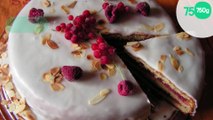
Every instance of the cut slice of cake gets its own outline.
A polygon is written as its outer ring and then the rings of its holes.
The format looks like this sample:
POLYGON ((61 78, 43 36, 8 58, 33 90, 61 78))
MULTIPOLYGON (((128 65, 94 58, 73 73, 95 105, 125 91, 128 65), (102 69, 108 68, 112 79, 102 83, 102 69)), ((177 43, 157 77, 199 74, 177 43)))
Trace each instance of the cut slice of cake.
POLYGON ((156 84, 168 94, 170 95, 165 98, 184 113, 193 115, 195 113, 197 106, 197 101, 199 97, 203 83, 204 59, 203 53, 198 39, 190 37, 187 33, 182 32, 177 34, 167 36, 163 36, 149 39, 144 41, 128 43, 125 47, 126 52, 142 66, 150 72, 144 74, 150 74, 156 77, 149 80, 155 84, 156 84))

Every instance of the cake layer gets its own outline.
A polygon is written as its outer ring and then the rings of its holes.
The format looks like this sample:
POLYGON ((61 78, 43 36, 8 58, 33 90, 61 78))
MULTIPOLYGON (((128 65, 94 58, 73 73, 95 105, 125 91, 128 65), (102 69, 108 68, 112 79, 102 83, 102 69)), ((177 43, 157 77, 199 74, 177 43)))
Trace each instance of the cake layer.
MULTIPOLYGON (((184 96, 185 98, 189 97, 194 100, 196 105, 196 99, 198 99, 202 88, 203 82, 204 58, 203 54, 202 49, 197 39, 191 37, 184 33, 179 33, 174 35, 158 37, 150 39, 136 43, 131 43, 125 47, 128 53, 132 56, 138 61, 142 63, 148 69, 158 78, 161 78, 161 83, 159 80, 153 81, 165 90, 170 93, 171 96, 177 100, 183 101, 179 96, 184 96), (141 45, 140 49, 136 47, 141 45)), ((194 114, 197 105, 193 106, 190 107, 194 110, 188 113, 194 114)), ((184 106, 179 106, 182 107, 184 106)))

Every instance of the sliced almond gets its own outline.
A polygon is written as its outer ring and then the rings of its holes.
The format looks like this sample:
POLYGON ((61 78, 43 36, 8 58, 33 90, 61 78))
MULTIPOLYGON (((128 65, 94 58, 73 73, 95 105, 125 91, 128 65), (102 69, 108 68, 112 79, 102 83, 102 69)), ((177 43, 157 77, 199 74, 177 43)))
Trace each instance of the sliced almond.
POLYGON ((144 24, 144 26, 147 30, 152 31, 154 31, 154 27, 149 25, 144 24))
POLYGON ((8 91, 14 89, 14 86, 12 82, 8 82, 4 87, 6 88, 4 89, 8 91))
POLYGON ((71 2, 68 6, 68 8, 74 8, 77 3, 77 1, 75 1, 71 2))
POLYGON ((126 42, 128 43, 125 45, 130 46, 137 44, 139 42, 126 42))
POLYGON ((167 59, 167 55, 161 55, 160 57, 160 61, 163 63, 165 63, 166 59, 167 59))
POLYGON ((137 1, 135 0, 127 0, 132 4, 137 4, 137 1))
POLYGON ((72 51, 71 54, 76 57, 82 57, 82 51, 80 50, 74 50, 76 51, 72 51))
POLYGON ((15 110, 12 112, 16 113, 16 114, 21 112, 25 110, 26 106, 26 104, 19 104, 21 105, 17 105, 15 110))
POLYGON ((154 31, 159 32, 163 30, 165 26, 165 24, 163 23, 161 23, 154 26, 154 31))
POLYGON ((112 91, 109 89, 104 89, 102 90, 101 90, 99 94, 102 96, 106 96, 112 91))
POLYGON ((17 114, 21 116, 22 116, 28 120, 36 120, 34 114, 33 115, 32 111, 28 110, 25 110, 19 113, 17 114))
POLYGON ((70 11, 68 7, 64 5, 62 5, 61 8, 61 10, 65 12, 67 15, 70 14, 70 11))
POLYGON ((180 46, 175 46, 173 49, 174 52, 178 55, 183 55, 184 53, 184 52, 180 46))
POLYGON ((193 56, 194 56, 194 55, 190 49, 188 48, 186 48, 185 51, 188 55, 193 56))
POLYGON ((191 38, 191 36, 185 32, 181 32, 177 34, 176 33, 176 37, 182 40, 190 40, 191 38))
POLYGON ((92 63, 92 68, 95 70, 100 70, 101 69, 101 65, 100 61, 96 60, 93 60, 92 63))
POLYGON ((96 25, 96 27, 95 28, 100 31, 106 29, 108 29, 103 25, 96 25))
POLYGON ((110 75, 110 77, 115 75, 116 71, 116 69, 109 69, 107 70, 109 77, 110 75))
POLYGON ((161 72, 163 72, 164 68, 164 63, 163 63, 160 61, 158 61, 158 70, 161 72))
POLYGON ((138 51, 142 49, 143 49, 144 46, 140 43, 135 43, 137 44, 134 44, 131 46, 134 51, 138 51))
POLYGON ((107 74, 105 73, 100 73, 100 79, 102 80, 106 80, 107 78, 107 74))
POLYGON ((98 95, 88 101, 88 104, 91 105, 95 105, 99 103, 105 99, 106 97, 107 96, 102 96, 98 94, 98 95))
POLYGON ((44 73, 43 76, 43 81, 45 82, 54 83, 54 81, 55 77, 50 73, 44 73))
POLYGON ((183 66, 179 66, 178 68, 178 72, 182 72, 184 70, 183 66))
POLYGON ((175 69, 176 70, 178 71, 178 69, 180 65, 177 59, 172 55, 170 55, 170 61, 172 65, 175 69))
POLYGON ((9 111, 12 112, 16 109, 16 105, 14 103, 10 103, 12 104, 9 104, 9 111))
POLYGON ((50 85, 52 86, 51 87, 53 91, 61 91, 65 88, 64 87, 62 84, 58 83, 54 83, 50 85))
POLYGON ((55 67, 51 69, 50 72, 53 76, 54 76, 60 72, 60 67, 55 67))
POLYGON ((57 44, 55 44, 57 43, 51 40, 48 40, 46 41, 48 46, 53 49, 58 49, 59 48, 57 44))
POLYGON ((50 7, 51 6, 51 2, 48 0, 42 0, 42 6, 46 7, 50 7))
POLYGON ((1 105, 8 105, 10 102, 7 100, 1 100, 1 105))
POLYGON ((113 64, 106 64, 107 68, 110 69, 115 69, 116 66, 113 64))
POLYGON ((79 47, 84 50, 89 48, 89 45, 85 43, 81 43, 80 42, 79 47))
POLYGON ((97 13, 97 11, 95 10, 90 10, 90 13, 93 15, 97 13))
POLYGON ((11 98, 15 96, 15 91, 13 90, 9 90, 7 91, 6 91, 8 96, 11 98))

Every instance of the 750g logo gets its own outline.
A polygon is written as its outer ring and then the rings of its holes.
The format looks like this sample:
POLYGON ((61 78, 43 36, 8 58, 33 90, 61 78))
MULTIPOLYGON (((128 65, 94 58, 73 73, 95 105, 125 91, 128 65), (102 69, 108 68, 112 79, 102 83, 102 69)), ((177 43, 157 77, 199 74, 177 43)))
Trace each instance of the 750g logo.
POLYGON ((186 16, 194 16, 194 14, 197 18, 202 19, 206 19, 210 17, 211 16, 212 8, 211 10, 211 5, 209 3, 205 2, 199 2, 193 7, 189 6, 185 6, 184 9, 186 10, 185 15, 186 16))

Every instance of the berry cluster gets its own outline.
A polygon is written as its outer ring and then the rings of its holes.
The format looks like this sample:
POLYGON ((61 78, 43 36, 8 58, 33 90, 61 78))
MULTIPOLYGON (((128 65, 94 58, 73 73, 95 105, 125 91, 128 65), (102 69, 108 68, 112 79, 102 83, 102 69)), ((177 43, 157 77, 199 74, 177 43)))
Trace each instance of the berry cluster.
POLYGON ((69 24, 61 23, 60 25, 56 26, 56 31, 63 32, 66 39, 71 41, 73 43, 77 43, 83 41, 81 40, 86 40, 95 38, 95 34, 96 33, 92 32, 92 29, 96 23, 96 19, 92 16, 89 10, 85 10, 81 15, 75 17, 71 15, 69 16, 68 17, 69 20, 73 22, 67 23, 69 24))
POLYGON ((105 15, 110 23, 114 23, 121 17, 127 13, 129 13, 130 9, 127 5, 126 7, 122 2, 120 2, 116 5, 110 5, 108 4, 110 3, 107 2, 103 3, 102 7, 104 10, 105 11, 105 15))
POLYGON ((132 94, 134 86, 133 85, 130 81, 126 80, 121 80, 123 81, 120 81, 117 87, 118 91, 118 93, 122 96, 127 96, 131 94, 132 94))
POLYGON ((83 71, 80 67, 76 66, 64 66, 61 68, 62 74, 66 80, 67 78, 68 81, 72 81, 80 79, 81 75, 82 77, 83 71))
POLYGON ((111 61, 111 56, 114 55, 115 51, 115 48, 107 45, 104 41, 105 40, 101 37, 97 37, 96 43, 93 43, 92 46, 93 53, 95 57, 95 58, 100 59, 102 65, 103 64, 109 64, 111 61))
POLYGON ((136 7, 137 11, 143 15, 144 16, 149 16, 150 14, 150 5, 146 2, 142 2, 138 3, 136 7))
POLYGON ((40 22, 41 18, 43 18, 44 14, 44 11, 41 9, 32 8, 32 10, 31 8, 28 16, 28 20, 33 23, 37 23, 40 22))

